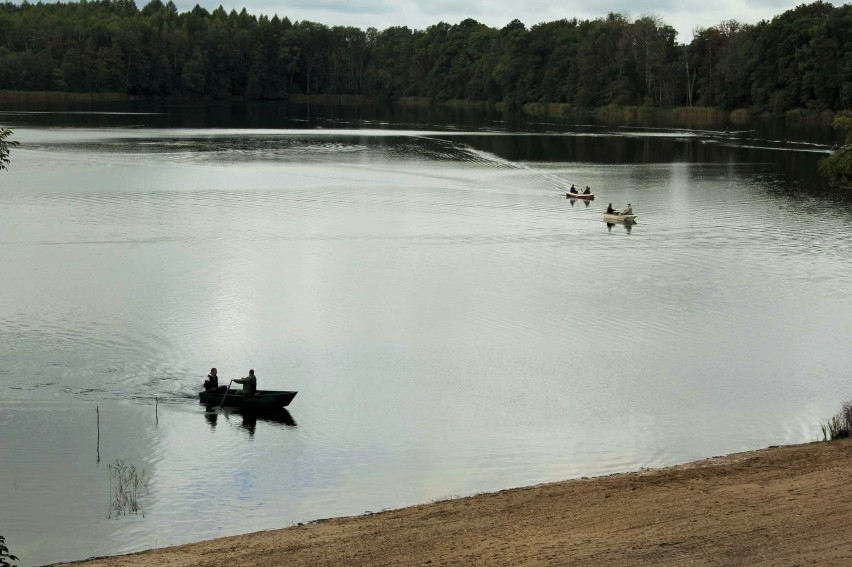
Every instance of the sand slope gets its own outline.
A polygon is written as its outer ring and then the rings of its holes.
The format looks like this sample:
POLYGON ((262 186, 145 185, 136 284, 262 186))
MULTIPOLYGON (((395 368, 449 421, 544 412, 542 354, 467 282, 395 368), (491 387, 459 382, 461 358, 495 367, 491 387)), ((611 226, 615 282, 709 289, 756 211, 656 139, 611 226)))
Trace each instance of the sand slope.
POLYGON ((828 443, 816 443, 737 454, 665 469, 549 484, 424 505, 366 516, 329 520, 308 525, 225 538, 119 557, 95 559, 75 565, 98 566, 131 566, 428 565, 518 565, 645 566, 649 565, 764 566, 852 566, 852 439, 828 443))

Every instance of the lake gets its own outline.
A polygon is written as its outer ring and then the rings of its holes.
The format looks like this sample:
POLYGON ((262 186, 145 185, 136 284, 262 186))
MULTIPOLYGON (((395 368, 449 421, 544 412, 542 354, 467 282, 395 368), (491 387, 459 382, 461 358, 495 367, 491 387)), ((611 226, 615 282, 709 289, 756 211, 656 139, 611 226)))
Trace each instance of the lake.
POLYGON ((0 120, 22 144, 0 179, 0 530, 22 567, 146 549, 532 484, 670 465, 738 451, 821 439, 820 424, 850 398, 852 315, 852 196, 826 187, 815 172, 831 141, 829 128, 761 123, 694 127, 525 119, 467 111, 345 109, 278 104, 136 105, 0 107, 0 120), (287 412, 260 417, 200 406, 196 394, 212 365, 225 381, 256 371, 261 389, 299 390, 287 412), (135 512, 115 507, 115 465, 135 466, 140 479, 135 512), (607 225, 601 215, 610 201, 619 209, 632 202, 638 223, 607 225), (571 182, 597 194, 592 203, 565 199, 571 182))

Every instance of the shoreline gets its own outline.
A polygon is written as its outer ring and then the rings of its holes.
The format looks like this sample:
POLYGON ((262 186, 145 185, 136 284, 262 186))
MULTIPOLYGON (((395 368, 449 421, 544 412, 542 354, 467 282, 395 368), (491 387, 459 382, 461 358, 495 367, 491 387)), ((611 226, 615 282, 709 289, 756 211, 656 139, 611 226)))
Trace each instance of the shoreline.
POLYGON ((852 474, 852 439, 768 448, 723 456, 663 468, 577 479, 481 494, 365 515, 319 520, 304 524, 123 555, 52 564, 98 567, 245 565, 250 566, 283 565, 620 565, 792 565, 797 564, 852 565, 852 474))
POLYGON ((387 105, 408 109, 437 108, 454 111, 474 110, 516 114, 534 118, 569 118, 583 116, 594 116, 604 121, 618 121, 639 122, 664 119, 682 123, 698 123, 715 124, 720 123, 745 124, 754 119, 778 119, 793 123, 821 123, 830 124, 836 116, 851 116, 852 110, 826 110, 820 111, 804 108, 795 108, 782 113, 773 113, 753 108, 726 108, 691 106, 667 107, 624 105, 611 104, 606 106, 590 108, 579 107, 565 103, 528 102, 512 107, 505 102, 458 99, 432 99, 424 97, 402 97, 392 100, 384 100, 374 96, 347 94, 311 94, 293 93, 278 99, 248 99, 244 97, 213 98, 180 96, 153 98, 114 92, 17 91, 0 89, 0 104, 34 103, 38 104, 159 102, 169 103, 269 103, 355 107, 366 105, 387 105))

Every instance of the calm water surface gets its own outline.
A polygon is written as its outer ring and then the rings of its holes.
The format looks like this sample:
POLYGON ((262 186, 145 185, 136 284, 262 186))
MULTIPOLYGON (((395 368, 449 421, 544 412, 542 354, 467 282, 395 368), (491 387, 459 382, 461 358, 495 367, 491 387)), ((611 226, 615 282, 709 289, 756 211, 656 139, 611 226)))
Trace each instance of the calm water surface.
POLYGON ((7 108, 0 115, 23 144, 0 181, 0 532, 25 566, 150 548, 548 481, 661 466, 742 450, 817 439, 820 425, 850 394, 852 315, 852 198, 823 187, 813 174, 828 141, 821 135, 791 137, 757 128, 733 131, 457 120, 336 116, 286 113, 266 121, 173 110, 116 114, 23 112, 7 108), (208 411, 195 400, 206 372, 215 364, 226 381, 256 369, 261 388, 299 390, 289 412, 267 417, 208 411), (139 514, 109 519, 110 466, 118 458, 144 470, 149 481, 139 514), (608 226, 600 219, 607 202, 635 207, 638 224, 608 226), (590 185, 599 197, 591 204, 564 199, 565 186, 590 185))

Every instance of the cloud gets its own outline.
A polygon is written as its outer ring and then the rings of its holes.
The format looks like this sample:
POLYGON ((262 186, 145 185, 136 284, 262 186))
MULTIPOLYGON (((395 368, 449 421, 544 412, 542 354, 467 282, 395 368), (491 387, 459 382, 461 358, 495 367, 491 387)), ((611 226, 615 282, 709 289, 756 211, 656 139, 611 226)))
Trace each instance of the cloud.
MULTIPOLYGON (((309 11, 346 14, 365 14, 370 15, 387 13, 393 11, 393 3, 383 0, 292 0, 287 3, 293 11, 309 11)), ((269 2, 276 6, 280 6, 280 2, 269 2)))

